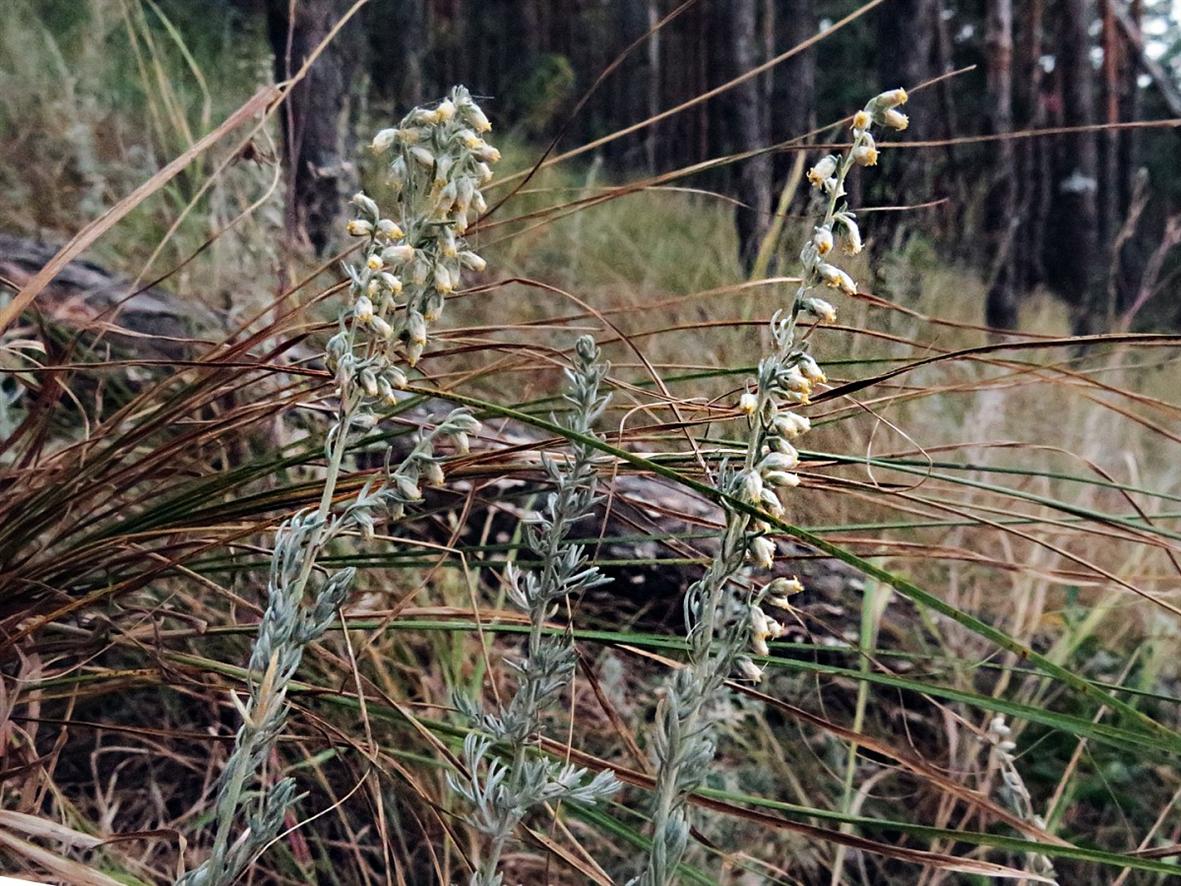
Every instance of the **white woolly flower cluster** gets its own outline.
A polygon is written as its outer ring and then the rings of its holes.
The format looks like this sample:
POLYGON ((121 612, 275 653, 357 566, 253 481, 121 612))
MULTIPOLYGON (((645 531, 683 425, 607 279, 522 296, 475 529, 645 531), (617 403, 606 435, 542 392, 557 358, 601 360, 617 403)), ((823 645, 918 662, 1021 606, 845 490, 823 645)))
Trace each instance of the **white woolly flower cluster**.
POLYGON ((807 174, 811 184, 827 197, 826 209, 801 252, 804 274, 790 309, 777 311, 770 323, 775 350, 760 360, 754 385, 739 397, 738 409, 749 421, 746 450, 740 464, 723 463, 717 485, 726 516, 718 548, 703 576, 688 589, 685 599, 688 663, 670 678, 658 708, 653 740, 657 766, 652 845, 640 886, 663 886, 674 881, 691 833, 685 797, 698 787, 715 754, 707 706, 734 670, 757 683, 764 672, 750 655, 769 655, 768 640, 781 636, 785 629, 762 608, 789 609, 791 595, 804 590, 797 578, 774 577, 761 588, 751 581, 751 570, 772 571, 777 551, 770 522, 784 517, 783 491, 800 485, 795 439, 810 429, 810 422, 793 408, 807 404, 816 386, 826 382, 825 373, 794 334, 800 314, 808 313, 825 323, 835 321, 835 307, 812 293, 821 285, 852 295, 858 290, 850 275, 826 260, 838 241, 846 254, 858 254, 863 244, 853 213, 840 200, 845 194, 844 182, 853 165, 875 166, 878 153, 869 129, 875 124, 904 129, 908 121, 896 108, 908 98, 901 88, 874 97, 853 119, 853 142, 843 156, 825 155, 807 174))
POLYGON ((326 473, 318 507, 298 512, 283 522, 276 534, 265 609, 247 669, 248 696, 244 702, 233 696, 243 721, 218 784, 215 837, 206 861, 177 880, 180 886, 225 886, 236 881, 253 857, 273 841, 295 799, 295 780, 285 777, 268 790, 252 790, 286 723, 288 688, 308 648, 333 624, 351 589, 357 571, 350 567, 331 573, 316 562, 330 543, 348 532, 373 538, 377 516, 396 521, 408 506, 421 499, 421 483, 440 485, 445 477, 435 444, 448 438, 461 453, 480 423, 464 409, 457 409, 419 436, 410 453, 395 465, 388 456, 384 473, 369 481, 344 506, 336 504, 336 491, 355 428, 372 428, 382 404, 393 405, 408 379, 398 364, 398 347, 409 365, 416 363, 427 341, 427 323, 441 314, 444 296, 459 284, 460 267, 483 269, 483 260, 467 249, 461 238, 471 212, 483 211, 478 185, 487 181, 496 151, 471 132, 489 128, 486 119, 461 87, 435 109, 412 111, 399 131, 403 150, 394 167, 411 155, 419 166, 399 179, 398 219, 384 218, 375 202, 361 193, 352 199, 358 215, 348 225, 349 234, 367 237, 360 266, 344 266, 350 281, 350 302, 339 310, 337 332, 326 345, 326 361, 335 376, 336 418, 324 441, 326 473))
MULTIPOLYGON (((838 241, 846 255, 855 255, 863 249, 860 231, 847 204, 838 204, 845 195, 845 179, 854 165, 876 166, 878 153, 870 130, 875 123, 903 130, 909 122, 896 108, 908 100, 904 89, 893 89, 877 96, 852 118, 853 142, 843 156, 826 155, 807 172, 810 183, 828 197, 824 214, 800 253, 804 272, 791 311, 777 313, 770 323, 776 350, 760 362, 755 387, 739 397, 738 409, 750 419, 747 460, 736 480, 741 499, 778 519, 786 512, 779 497, 782 490, 799 486, 799 477, 793 470, 800 459, 792 440, 811 429, 808 419, 790 408, 808 403, 815 386, 826 383, 826 375, 804 346, 795 342, 795 330, 800 313, 808 313, 825 323, 835 321, 835 307, 811 292, 823 285, 853 296, 858 288, 850 275, 826 260, 838 241)), ((755 519, 747 540, 749 561, 759 569, 772 570, 776 549, 767 524, 755 519)), ((752 650, 758 655, 767 655, 767 639, 779 636, 784 629, 761 609, 759 599, 751 605, 750 634, 752 650)), ((789 608, 785 588, 798 593, 802 588, 797 580, 774 579, 763 591, 760 601, 777 608, 789 608)), ((763 670, 745 655, 736 662, 743 675, 758 683, 763 670)))
MULTIPOLYGON (((405 383, 403 375, 386 370, 384 357, 399 346, 411 368, 417 364, 427 344, 427 327, 442 315, 446 296, 460 287, 464 270, 483 271, 486 260, 470 249, 463 237, 471 222, 488 208, 480 188, 492 179, 491 165, 501 158, 499 151, 480 136, 492 126, 464 87, 455 87, 447 98, 432 109, 416 108, 396 127, 380 131, 371 144, 375 152, 394 152, 389 168, 389 182, 397 194, 401 217, 383 218, 376 202, 362 193, 352 198, 358 216, 348 223, 349 234, 367 238, 360 265, 346 268, 352 282, 353 320, 371 333, 368 350, 376 357, 371 378, 365 377, 366 389, 377 391, 370 396, 394 400, 394 390, 405 383)), ((339 363, 343 353, 330 351, 339 363)))
POLYGON ((807 177, 812 186, 828 197, 827 212, 800 254, 805 276, 801 288, 802 308, 826 323, 835 322, 835 308, 822 298, 806 295, 810 290, 821 284, 849 295, 857 294, 857 285, 850 275, 827 260, 837 242, 841 244, 841 251, 848 256, 857 255, 862 249, 861 234, 854 215, 845 204, 838 208, 837 204, 845 195, 844 181, 852 166, 876 166, 879 154, 871 129, 876 124, 903 131, 909 125, 909 118, 896 109, 908 100, 906 90, 898 88, 880 94, 854 115, 852 122, 853 143, 843 157, 829 154, 823 157, 808 171, 807 177))

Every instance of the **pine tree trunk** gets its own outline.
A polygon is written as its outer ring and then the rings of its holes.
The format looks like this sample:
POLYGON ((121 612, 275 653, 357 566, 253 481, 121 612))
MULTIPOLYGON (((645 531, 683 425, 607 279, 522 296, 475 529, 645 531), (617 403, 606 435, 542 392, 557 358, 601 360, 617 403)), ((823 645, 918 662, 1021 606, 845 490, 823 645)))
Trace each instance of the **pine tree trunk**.
MULTIPOLYGON (((1123 177, 1120 172, 1120 132, 1114 128, 1101 133, 1101 147, 1102 175, 1100 193, 1100 240, 1106 252, 1112 248, 1115 237, 1122 220, 1124 208, 1121 204, 1121 191, 1123 187, 1123 177)), ((1102 36, 1104 56, 1102 72, 1104 115, 1104 123, 1117 124, 1120 119, 1120 69, 1122 65, 1122 43, 1114 17, 1113 0, 1102 0, 1102 36)), ((1114 306, 1109 306, 1109 310, 1114 311, 1114 306)))
MULTIPOLYGON (((1001 140, 992 145, 992 172, 985 217, 986 234, 991 253, 992 273, 986 304, 986 321, 990 326, 1008 329, 1017 327, 1018 307, 1012 258, 1012 247, 1020 221, 1016 212, 1015 189, 1017 178, 1014 146, 1011 140, 1001 140)), ((986 13, 987 83, 986 106, 988 110, 987 130, 993 135, 1012 132, 1012 89, 1013 17, 1012 0, 989 0, 986 13)))
MULTIPOLYGON (((354 19, 341 30, 313 64, 304 79, 293 89, 280 115, 283 139, 283 154, 288 177, 286 226, 290 242, 310 246, 318 256, 324 254, 335 237, 338 216, 345 198, 355 185, 346 138, 351 83, 363 50, 359 23, 354 19)), ((346 0, 268 0, 268 31, 275 59, 275 77, 281 82, 296 73, 352 5, 346 0), (289 19, 289 10, 294 7, 294 17, 289 19)))
MULTIPOLYGON (((884 90, 898 87, 913 88, 930 77, 933 39, 938 17, 938 3, 933 0, 894 0, 876 16, 878 24, 877 53, 880 87, 884 90)), ((930 182, 930 160, 924 152, 907 150, 892 153, 880 176, 886 202, 900 204, 919 202, 928 195, 930 182)), ((905 135, 907 142, 925 138, 937 108, 935 90, 926 90, 915 95, 907 109, 912 127, 905 135)), ((879 232, 887 225, 896 225, 905 218, 906 213, 887 213, 874 223, 879 232)))
MULTIPOLYGON (((1050 142, 1045 139, 1024 139, 1017 143, 1019 208, 1023 221, 1023 229, 1015 241, 1013 248, 1015 284, 1018 289, 1027 290, 1044 281, 1043 245, 1050 200, 1050 142)), ((1048 99, 1041 61, 1044 43, 1043 26, 1044 0, 1030 0, 1018 21, 1022 26, 1015 35, 1019 47, 1017 69, 1019 73, 1013 84, 1013 94, 1018 116, 1025 129, 1043 129, 1047 122, 1046 108, 1048 99)))
MULTIPOLYGON (((1074 307, 1074 326, 1080 333, 1096 329, 1103 323, 1097 309, 1099 254, 1098 174, 1099 170, 1098 141, 1094 132, 1078 132, 1060 138, 1052 220, 1047 231, 1047 271, 1074 307)), ((1088 126, 1095 122, 1093 77, 1088 26, 1092 19, 1092 4, 1087 0, 1062 0, 1060 5, 1059 38, 1060 91, 1063 125, 1070 127, 1088 126)))
MULTIPOLYGON (((816 97, 815 93, 816 49, 809 48, 778 65, 772 70, 772 110, 770 125, 770 134, 773 144, 804 135, 816 126, 816 97)), ((774 11, 775 54, 782 53, 817 34, 818 24, 814 0, 775 0, 774 11)), ((774 179, 777 184, 782 184, 795 160, 795 152, 782 152, 774 155, 774 179)))
MULTIPOLYGON (((744 205, 737 208, 736 217, 740 255, 745 267, 749 268, 758 252, 761 241, 769 225, 771 206, 771 162, 768 153, 741 162, 737 178, 737 197, 744 205)), ((729 101, 732 111, 728 116, 731 122, 734 148, 735 152, 746 152, 765 147, 769 141, 766 126, 767 116, 761 79, 756 76, 731 90, 729 101)), ((758 50, 761 43, 758 26, 758 0, 732 0, 729 7, 729 44, 732 75, 737 76, 753 69, 760 61, 758 50)))

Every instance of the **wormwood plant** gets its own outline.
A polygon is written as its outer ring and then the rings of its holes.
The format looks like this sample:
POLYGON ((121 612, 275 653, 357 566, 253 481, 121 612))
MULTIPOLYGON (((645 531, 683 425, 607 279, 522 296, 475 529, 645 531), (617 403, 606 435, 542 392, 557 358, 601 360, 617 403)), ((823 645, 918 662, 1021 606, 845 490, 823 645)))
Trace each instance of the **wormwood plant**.
POLYGON ((335 376, 338 413, 324 444, 327 469, 319 506, 290 516, 278 529, 269 577, 267 603, 248 665, 246 702, 231 694, 243 720, 219 784, 215 808, 216 832, 209 859, 177 881, 184 886, 219 886, 233 882, 255 855, 277 836, 285 814, 296 799, 294 779, 284 778, 268 789, 261 782, 261 770, 286 722, 286 693, 306 649, 332 624, 354 581, 354 568, 327 573, 316 562, 329 543, 348 532, 372 538, 378 516, 399 520, 408 506, 421 499, 420 483, 440 484, 445 480, 435 441, 449 437, 461 452, 479 423, 464 410, 455 410, 433 429, 424 431, 409 454, 395 467, 388 460, 381 478, 367 482, 353 500, 336 507, 336 489, 355 430, 369 430, 377 423, 382 407, 394 405, 408 378, 398 363, 415 366, 428 342, 428 325, 442 314, 445 295, 459 285, 462 268, 483 269, 484 263, 462 240, 470 218, 485 208, 479 188, 492 178, 489 166, 500 154, 477 134, 491 129, 487 119, 465 89, 457 86, 437 107, 414 109, 397 128, 380 131, 372 145, 380 153, 398 146, 390 168, 390 180, 398 194, 396 218, 383 217, 375 201, 361 193, 352 198, 357 217, 348 223, 349 234, 364 238, 361 261, 344 267, 349 281, 349 298, 338 314, 338 330, 326 345, 326 363, 335 376), (234 830, 240 820, 245 826, 235 837, 234 830))
POLYGON ((572 457, 566 460, 544 458, 543 465, 554 487, 526 529, 527 544, 541 557, 537 568, 522 572, 510 563, 505 569, 509 599, 529 616, 530 626, 525 659, 507 662, 519 677, 513 698, 495 713, 482 713, 474 701, 458 693, 454 702, 475 730, 466 735, 463 751, 464 776, 448 775, 449 785, 473 806, 475 827, 489 838, 487 852, 471 878, 472 886, 498 886, 504 881, 497 868, 504 847, 517 825, 533 810, 549 802, 572 801, 591 804, 611 796, 620 786, 611 772, 602 772, 587 780, 586 770, 530 754, 530 742, 539 730, 546 709, 555 704, 570 681, 577 661, 570 635, 545 635, 545 624, 563 599, 607 582, 596 567, 588 564, 584 546, 568 541, 571 530, 592 511, 598 499, 596 492, 595 449, 585 441, 610 398, 599 391, 607 369, 592 338, 585 336, 576 341, 574 365, 565 371, 570 385, 564 397, 572 407, 560 421, 571 433, 572 457), (507 764, 489 754, 496 745, 508 756, 507 764))
POLYGON ((804 589, 797 579, 778 577, 761 586, 750 582, 749 565, 767 573, 773 568, 776 549, 770 526, 729 504, 734 498, 777 518, 786 512, 777 491, 796 487, 799 456, 791 441, 809 429, 809 420, 790 408, 807 403, 813 386, 827 379, 808 349, 808 342, 795 337, 800 316, 807 313, 821 322, 834 322, 835 308, 812 292, 822 285, 852 295, 858 290, 851 276, 827 260, 839 238, 844 253, 854 256, 863 248, 859 228, 843 197, 845 179, 854 165, 876 166, 878 154, 871 131, 874 124, 904 130, 909 119, 897 109, 908 99, 902 88, 875 96, 852 120, 853 142, 842 156, 825 155, 808 173, 809 182, 824 198, 824 212, 800 255, 803 275, 790 309, 774 313, 770 326, 775 350, 760 360, 754 386, 740 397, 739 410, 748 418, 747 444, 739 462, 723 461, 718 480, 725 521, 718 548, 703 576, 688 589, 684 603, 688 661, 669 678, 657 710, 654 743, 657 766, 652 845, 640 884, 659 886, 673 882, 690 834, 686 796, 700 786, 716 751, 708 707, 735 668, 756 683, 763 673, 750 654, 768 655, 767 639, 779 636, 784 628, 761 607, 788 609, 790 596, 804 589))

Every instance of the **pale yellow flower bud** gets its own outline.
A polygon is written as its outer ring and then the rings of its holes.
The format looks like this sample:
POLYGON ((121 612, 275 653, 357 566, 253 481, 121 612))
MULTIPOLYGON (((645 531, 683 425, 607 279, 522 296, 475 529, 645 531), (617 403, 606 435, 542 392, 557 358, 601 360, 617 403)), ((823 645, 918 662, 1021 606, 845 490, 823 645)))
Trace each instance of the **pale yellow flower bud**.
POLYGON ((483 133, 491 130, 492 126, 487 117, 478 106, 473 103, 466 106, 464 110, 464 115, 474 129, 479 133, 483 133))
POLYGON ((440 264, 435 266, 434 273, 434 285, 437 292, 444 293, 449 293, 453 291, 454 285, 451 275, 446 266, 440 264))
POLYGON ((831 323, 835 322, 837 316, 835 308, 829 303, 821 298, 811 297, 804 301, 803 307, 823 322, 827 323, 831 323))
POLYGON ((803 584, 795 577, 790 578, 779 577, 770 582, 766 587, 767 594, 778 596, 791 596, 802 592, 804 588, 803 584))
POLYGON ((741 395, 738 405, 739 411, 748 416, 754 415, 758 407, 758 398, 754 393, 746 392, 741 395))
POLYGON ((771 569, 774 564, 776 549, 774 542, 764 536, 757 536, 750 541, 748 551, 754 563, 764 569, 771 569))
POLYGON ((808 179, 812 186, 817 188, 822 187, 827 180, 832 177, 837 168, 837 159, 831 155, 827 155, 808 171, 807 175, 808 179))
POLYGON ((379 388, 384 402, 388 405, 392 406, 398 404, 398 398, 394 389, 386 379, 383 378, 379 380, 379 388))
POLYGON ((879 158, 879 153, 873 140, 867 135, 865 143, 859 144, 853 149, 852 154, 854 161, 859 165, 865 167, 876 166, 879 158))
POLYGON ((360 377, 361 386, 369 397, 376 397, 379 391, 376 378, 371 370, 367 369, 361 372, 360 377))
POLYGON ((767 484, 779 488, 797 488, 800 484, 800 479, 798 475, 794 473, 786 471, 769 471, 764 475, 764 479, 767 484))
POLYGON ((826 375, 817 363, 810 355, 804 354, 799 359, 797 365, 801 373, 812 382, 824 384, 827 381, 826 375))
POLYGON ((369 322, 373 330, 380 336, 386 339, 390 339, 394 334, 393 329, 389 323, 380 316, 374 316, 369 322))
POLYGON ((408 244, 404 243, 385 248, 382 252, 382 258, 387 262, 400 265, 410 261, 415 257, 416 252, 414 248, 408 244))
POLYGON ((373 230, 373 226, 370 222, 360 219, 352 219, 347 224, 346 228, 349 235, 354 236, 368 236, 373 230))
POLYGON ((399 239, 405 235, 402 230, 392 219, 380 219, 377 225, 377 229, 382 236, 390 240, 394 240, 399 239))
POLYGON ((407 332, 409 339, 412 344, 425 345, 427 341, 427 329, 424 317, 418 311, 410 311, 407 317, 407 332))
POLYGON ((799 462, 798 451, 789 444, 784 444, 785 448, 768 454, 760 462, 760 468, 765 471, 776 470, 776 471, 789 470, 796 467, 799 462))
POLYGON ((459 254, 460 262, 464 267, 477 272, 483 272, 486 268, 486 261, 480 256, 474 252, 470 251, 464 251, 459 254))
POLYGON ((434 117, 437 122, 443 123, 448 122, 454 118, 456 111, 456 105, 449 99, 444 99, 436 108, 434 112, 434 117))
POLYGON ((840 217, 842 228, 842 251, 847 255, 857 255, 862 251, 863 245, 859 227, 850 215, 840 217))
POLYGON ((775 432, 789 439, 793 439, 810 430, 810 421, 807 417, 794 412, 783 412, 774 419, 773 426, 775 432))
POLYGON ((442 486, 445 482, 445 474, 441 465, 434 461, 428 461, 424 470, 425 477, 429 485, 436 486, 442 486))
POLYGON ((739 661, 738 665, 741 672, 744 677, 754 683, 760 683, 763 677, 763 669, 757 666, 754 662, 746 658, 744 658, 739 661))
POLYGON ((887 126, 896 130, 901 131, 907 129, 909 123, 909 119, 907 115, 891 108, 884 112, 883 117, 883 123, 887 126))
POLYGON ((399 130, 395 128, 390 128, 379 131, 371 143, 371 149, 376 153, 381 153, 387 150, 398 138, 399 130))
POLYGON ((817 267, 817 271, 823 283, 832 288, 837 289, 849 295, 857 294, 857 285, 847 273, 832 265, 821 262, 817 267))
POLYGON ((473 152, 478 159, 487 163, 497 163, 501 158, 501 152, 493 146, 481 141, 480 145, 476 148, 473 152))
POLYGON ((872 122, 871 116, 866 110, 861 110, 854 115, 851 129, 863 131, 868 129, 872 122))
POLYGON ((406 347, 405 351, 407 364, 412 367, 416 366, 422 355, 425 347, 425 343, 410 342, 406 347))
POLYGON ((776 494, 770 488, 764 488, 761 494, 760 500, 760 504, 764 511, 776 518, 782 517, 786 512, 781 502, 776 494))
POLYGON ((351 202, 366 215, 373 217, 377 217, 380 213, 376 203, 362 192, 358 192, 351 198, 351 202))
POLYGON ((811 392, 813 386, 811 381, 797 368, 793 366, 785 371, 779 376, 778 381, 782 386, 788 390, 806 394, 811 392))
POLYGON ((743 475, 741 487, 743 500, 751 504, 759 504, 763 488, 763 480, 757 472, 751 471, 743 475))
POLYGON ((816 247, 817 253, 822 256, 830 252, 834 242, 831 229, 827 227, 816 227, 814 235, 813 242, 816 247))
POLYGON ((904 88, 896 88, 880 94, 871 102, 881 109, 891 109, 908 102, 908 94, 904 88))

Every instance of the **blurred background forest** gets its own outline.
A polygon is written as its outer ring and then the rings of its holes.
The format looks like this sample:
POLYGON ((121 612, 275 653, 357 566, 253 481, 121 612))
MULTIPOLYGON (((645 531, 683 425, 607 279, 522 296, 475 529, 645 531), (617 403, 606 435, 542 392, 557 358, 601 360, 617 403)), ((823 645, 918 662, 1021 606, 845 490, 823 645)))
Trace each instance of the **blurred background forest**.
MULTIPOLYGON (((332 244, 340 197, 357 184, 354 133, 461 82, 483 97, 499 123, 521 145, 575 147, 591 177, 605 183, 654 175, 734 200, 738 247, 748 269, 776 213, 794 208, 779 201, 804 146, 836 136, 829 126, 876 89, 934 83, 915 92, 905 152, 883 164, 884 174, 853 179, 853 202, 920 208, 883 214, 875 232, 878 244, 925 249, 941 261, 969 266, 985 281, 988 325, 1016 327, 1023 298, 1043 286, 1070 305, 1076 332, 1181 323, 1176 293, 1178 264, 1171 250, 1181 238, 1179 27, 1172 0, 884 0, 869 6, 820 0, 742 0, 678 3, 662 0, 372 0, 342 29, 297 92, 281 123, 296 133, 277 152, 296 173, 289 181, 287 233, 320 255, 332 244)), ((353 5, 343 0, 206 0, 155 0, 143 4, 17 0, 5 24, 0 109, 4 191, 15 202, 3 225, 10 233, 37 234, 69 230, 65 191, 84 190, 95 207, 114 167, 168 156, 199 128, 193 110, 240 101, 271 65, 278 81, 298 70, 309 51, 353 5), (119 112, 137 110, 121 128, 119 112)))

